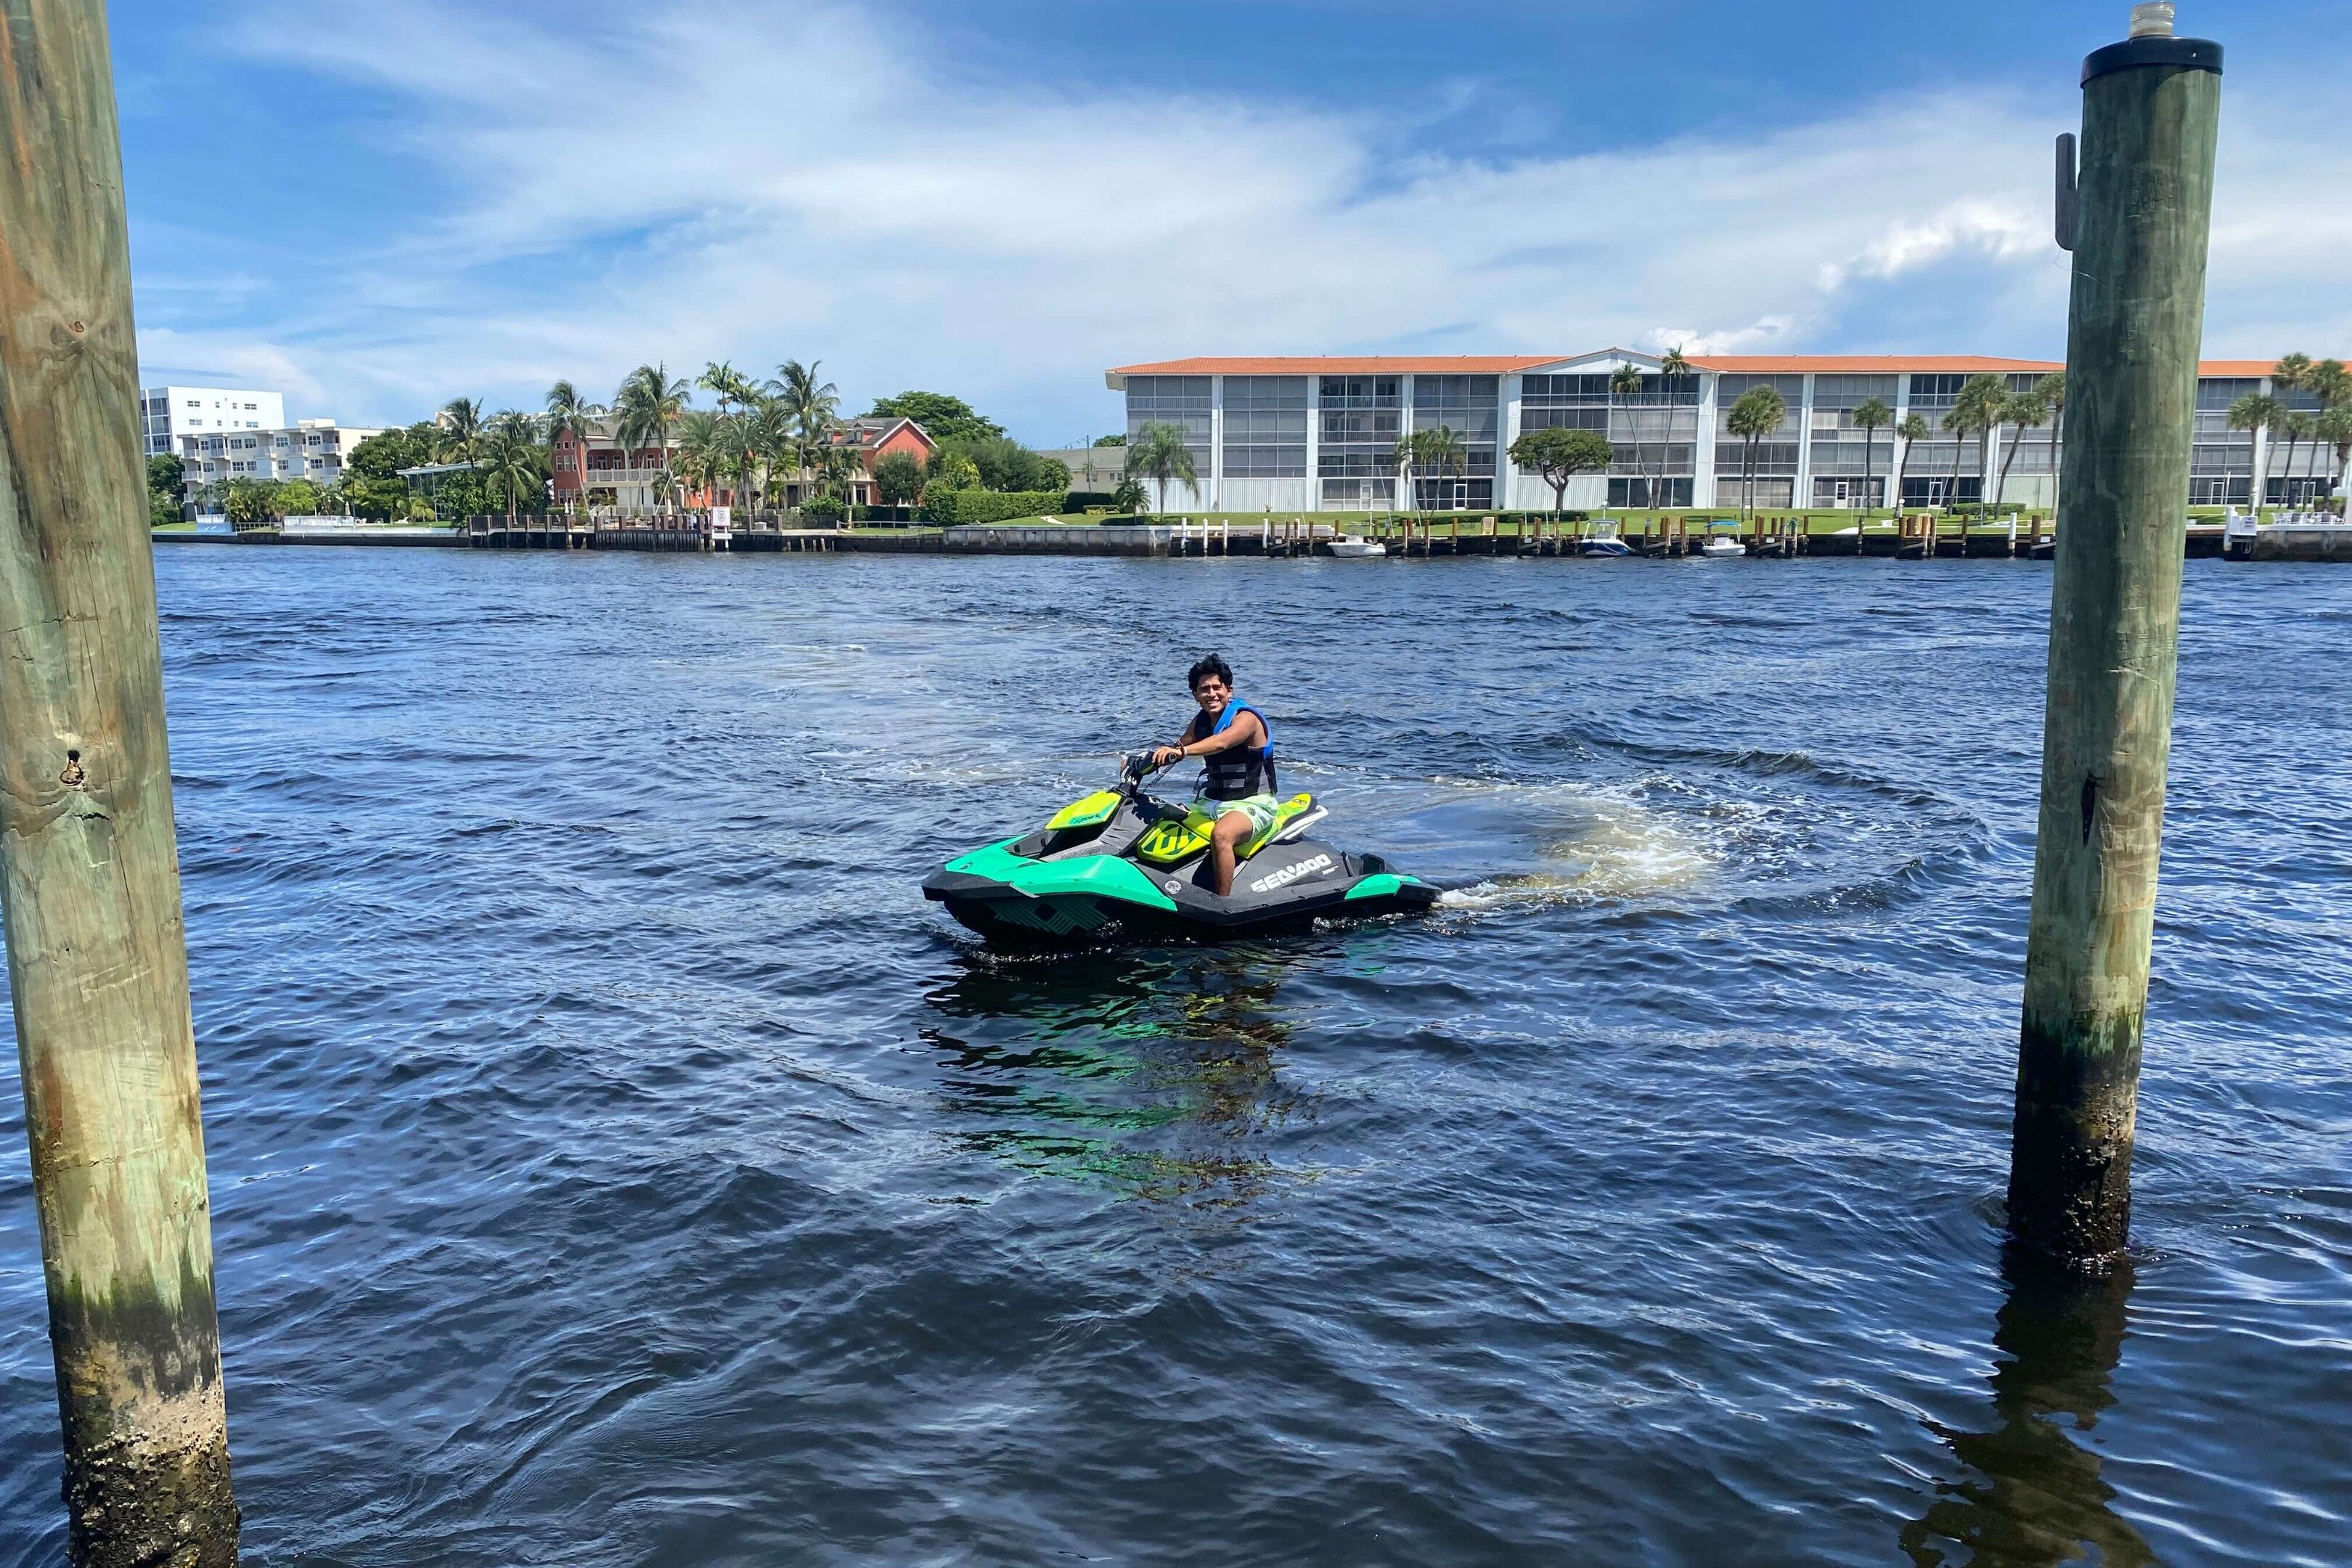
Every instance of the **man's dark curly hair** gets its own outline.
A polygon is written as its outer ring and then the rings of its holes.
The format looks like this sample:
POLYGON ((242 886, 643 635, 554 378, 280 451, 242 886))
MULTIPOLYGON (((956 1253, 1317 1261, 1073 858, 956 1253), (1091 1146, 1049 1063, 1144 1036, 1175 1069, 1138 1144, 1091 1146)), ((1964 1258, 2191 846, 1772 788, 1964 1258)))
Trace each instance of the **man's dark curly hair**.
POLYGON ((1188 671, 1188 689, 1196 689, 1203 678, 1213 674, 1221 679, 1229 690, 1234 687, 1234 679, 1232 668, 1219 654, 1210 653, 1194 663, 1188 671))

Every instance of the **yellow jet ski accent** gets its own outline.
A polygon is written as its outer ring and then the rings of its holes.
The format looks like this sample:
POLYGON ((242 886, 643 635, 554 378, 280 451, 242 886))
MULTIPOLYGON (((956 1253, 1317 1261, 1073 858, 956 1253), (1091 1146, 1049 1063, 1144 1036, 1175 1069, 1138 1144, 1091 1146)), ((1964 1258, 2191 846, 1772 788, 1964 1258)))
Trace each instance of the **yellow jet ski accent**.
POLYGON ((1073 803, 1055 814, 1045 826, 1047 831, 1054 832, 1076 827, 1095 826, 1106 822, 1115 814, 1121 803, 1121 796, 1115 791, 1099 791, 1073 803))
MULTIPOLYGON (((1196 801, 1189 805, 1183 820, 1164 820, 1154 825, 1138 840, 1135 852, 1139 858, 1156 865, 1173 866, 1208 850, 1214 823, 1223 813, 1223 802, 1196 801)), ((1278 805, 1273 822, 1246 840, 1237 848, 1237 860, 1247 860, 1313 808, 1313 795, 1302 793, 1278 805)))

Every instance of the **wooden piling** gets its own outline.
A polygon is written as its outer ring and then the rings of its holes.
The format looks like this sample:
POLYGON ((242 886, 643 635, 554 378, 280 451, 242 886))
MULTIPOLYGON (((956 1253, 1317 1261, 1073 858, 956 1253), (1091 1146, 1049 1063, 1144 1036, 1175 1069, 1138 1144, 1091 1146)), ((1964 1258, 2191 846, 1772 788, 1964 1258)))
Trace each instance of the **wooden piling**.
POLYGON ((0 890, 63 1433, 70 1558, 80 1568, 219 1568, 235 1563, 239 1521, 231 1485, 214 1290, 207 1189, 183 931, 148 517, 121 166, 104 9, 98 0, 0 0, 0 605, 8 652, 0 662, 0 890))
POLYGON ((2074 1265, 2099 1266, 2126 1244, 2137 1091, 2175 685, 2178 619, 2221 81, 2220 46, 2167 36, 2137 37, 2095 52, 2085 63, 2078 211, 2068 347, 2069 404, 2053 582, 2041 800, 2008 1197, 2010 1227, 2021 1245, 2074 1265))

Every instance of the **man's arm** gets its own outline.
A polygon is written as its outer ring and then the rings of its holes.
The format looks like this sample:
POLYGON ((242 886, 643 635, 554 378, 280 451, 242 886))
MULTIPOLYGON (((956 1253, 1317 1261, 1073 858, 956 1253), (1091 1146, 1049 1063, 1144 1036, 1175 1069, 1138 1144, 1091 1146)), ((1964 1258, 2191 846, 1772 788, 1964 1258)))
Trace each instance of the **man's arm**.
MULTIPOLYGON (((1157 765, 1167 766, 1188 758, 1200 758, 1243 746, 1264 746, 1265 728, 1254 713, 1244 712, 1222 732, 1205 738, 1160 749, 1154 755, 1157 765)), ((1185 733, 1189 735, 1196 724, 1188 724, 1185 733)))
POLYGON ((1185 750, 1190 756, 1201 757, 1244 746, 1262 746, 1265 742, 1265 729, 1255 714, 1244 711, 1222 732, 1191 743, 1185 750))

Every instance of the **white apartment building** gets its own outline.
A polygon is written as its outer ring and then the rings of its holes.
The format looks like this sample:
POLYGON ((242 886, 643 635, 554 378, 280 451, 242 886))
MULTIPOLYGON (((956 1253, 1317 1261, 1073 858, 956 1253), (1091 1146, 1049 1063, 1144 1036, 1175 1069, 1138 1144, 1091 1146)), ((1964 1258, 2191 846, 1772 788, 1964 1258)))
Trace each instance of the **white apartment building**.
POLYGON ((163 385, 142 389, 142 431, 146 456, 160 456, 181 452, 183 437, 229 431, 278 430, 287 426, 283 394, 251 390, 163 385))
MULTIPOLYGON (((1181 428, 1198 482, 1169 484, 1168 510, 1549 510, 1552 488, 1509 460, 1509 447, 1524 432, 1552 426, 1602 432, 1615 453, 1609 473, 1577 476, 1563 497, 1567 507, 1735 507, 1749 484, 1759 508, 1885 507, 1896 497, 1910 507, 1992 498, 2026 508, 2052 505, 2063 426, 1997 431, 1989 457, 1978 439, 1958 440, 1943 421, 1971 375, 1998 375, 2010 392, 2025 392, 2060 363, 1969 355, 1819 356, 1689 356, 1690 374, 1665 376, 1658 356, 1612 348, 1578 355, 1193 358, 1112 368, 1106 384, 1125 394, 1130 445, 1147 423, 1181 428), (1459 458, 1445 475, 1416 475, 1413 496, 1402 496, 1394 453, 1401 434, 1445 426, 1460 440, 1459 458), (1780 427, 1751 447, 1727 428, 1732 405, 1755 386, 1772 386, 1786 408, 1780 427), (1874 401, 1891 410, 1895 426, 1917 414, 1928 433, 1915 443, 1854 425, 1853 411, 1874 401), (1637 373, 1639 391, 1612 390, 1621 367, 1637 373)), ((2341 479, 2334 453, 2321 444, 2229 429, 2228 406, 2246 392, 2273 392, 2270 362, 2208 361, 2200 369, 2190 504, 2248 504, 2256 473, 2266 473, 2269 505, 2326 496, 2341 479)), ((2282 395, 2291 411, 2317 407, 2308 391, 2282 395)))
POLYGON ((233 429, 215 434, 182 436, 179 448, 187 492, 193 499, 202 488, 231 479, 274 480, 307 479, 321 486, 341 479, 352 450, 364 439, 381 433, 379 429, 341 427, 333 419, 310 419, 289 427, 233 429))

